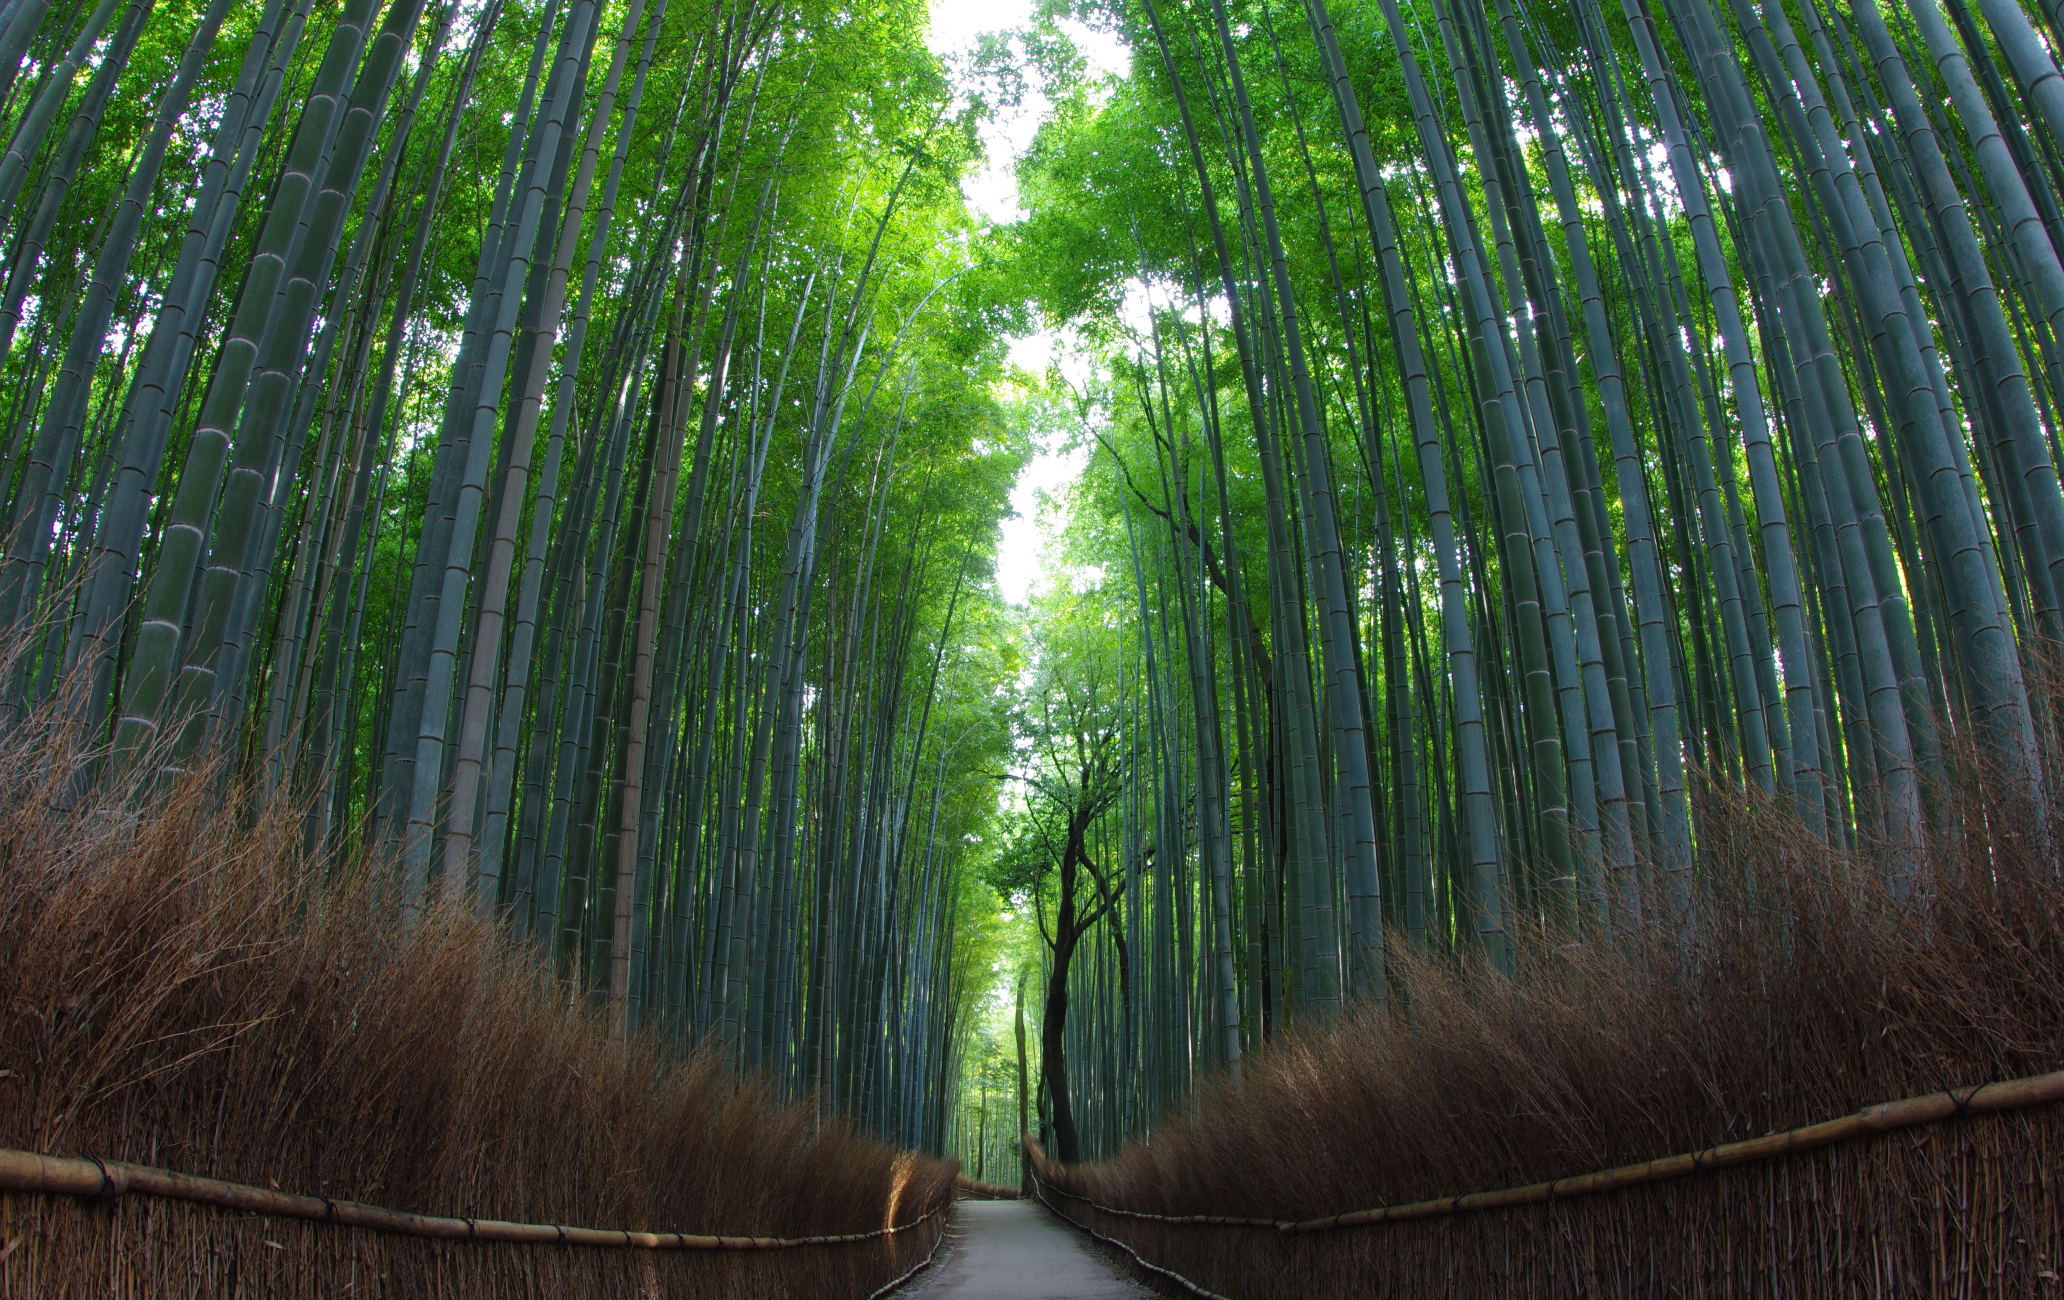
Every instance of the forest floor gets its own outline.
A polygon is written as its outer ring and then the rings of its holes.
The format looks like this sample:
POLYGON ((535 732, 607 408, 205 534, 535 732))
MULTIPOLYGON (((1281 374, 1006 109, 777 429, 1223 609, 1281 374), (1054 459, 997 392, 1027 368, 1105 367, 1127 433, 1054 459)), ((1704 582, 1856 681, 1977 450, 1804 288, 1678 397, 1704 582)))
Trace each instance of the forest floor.
POLYGON ((937 1261, 902 1296, 909 1300, 1136 1300, 1156 1294, 1089 1250, 1089 1237, 1065 1225, 1035 1200, 999 1200, 958 1202, 947 1231, 948 1241, 937 1261))

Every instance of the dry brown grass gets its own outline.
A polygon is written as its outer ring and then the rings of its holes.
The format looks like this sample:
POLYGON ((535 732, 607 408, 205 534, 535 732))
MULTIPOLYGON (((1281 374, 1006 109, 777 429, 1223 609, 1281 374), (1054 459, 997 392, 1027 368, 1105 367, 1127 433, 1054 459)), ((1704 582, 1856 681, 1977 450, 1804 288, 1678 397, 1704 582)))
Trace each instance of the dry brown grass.
MULTIPOLYGON (((1971 778, 1944 805, 1956 820, 1937 839, 1926 901, 1899 897, 1877 855, 1834 856, 1777 812, 1713 791, 1702 810, 1707 862, 1728 864, 1704 881, 1701 934, 1691 952, 1657 938, 1576 944, 1546 932, 1528 935, 1518 982, 1393 948, 1399 992, 1388 1009, 1363 1006, 1333 1032, 1304 1034, 1250 1060, 1242 1084, 1205 1088, 1187 1114, 1104 1164, 1047 1172, 1065 1188, 1134 1211, 1300 1218, 1571 1176, 1833 1118, 1879 1101, 2064 1066, 2064 886, 2051 845, 2064 843, 2064 820, 2003 802, 2000 783, 1971 778)), ((1699 1177, 1547 1205, 1285 1238, 1270 1230, 1182 1227, 1093 1214, 1093 1226, 1212 1289, 1233 1296, 1352 1295, 1704 1296, 2057 1295, 2064 1250, 2064 1107, 1941 1125, 1699 1177)))
MULTIPOLYGON (((407 928, 382 896, 382 870, 310 861, 298 846, 299 811, 199 773, 147 800, 125 794, 72 795, 85 753, 48 715, 16 727, 0 748, 0 1146, 113 1157, 246 1182, 436 1214, 616 1227, 790 1236, 871 1230, 910 1219, 949 1193, 956 1168, 865 1141, 802 1106, 780 1106, 712 1054, 674 1061, 648 1043, 612 1043, 601 1021, 486 925, 442 910, 407 928)), ((873 1242, 778 1251, 703 1253, 442 1243, 131 1197, 108 1205, 13 1193, 0 1197, 0 1295, 51 1299, 94 1296, 863 1296, 931 1251, 941 1222, 873 1242)))
POLYGON ((955 1192, 958 1199, 975 1200, 1001 1200, 1018 1199, 1021 1193, 1015 1188, 962 1177, 956 1180, 955 1192))

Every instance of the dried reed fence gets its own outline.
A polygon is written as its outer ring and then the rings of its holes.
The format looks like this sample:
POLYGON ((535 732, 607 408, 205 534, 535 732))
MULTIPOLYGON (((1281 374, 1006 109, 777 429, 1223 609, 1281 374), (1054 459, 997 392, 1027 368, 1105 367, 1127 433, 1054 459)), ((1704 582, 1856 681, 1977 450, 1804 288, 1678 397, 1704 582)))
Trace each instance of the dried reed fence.
MULTIPOLYGON (((101 1198, 0 1191, 0 1295, 52 1300, 92 1297, 474 1297, 869 1296, 923 1263, 938 1242, 957 1167, 884 1148, 800 1106, 781 1106, 713 1054, 680 1060, 649 1042, 612 1042, 598 1013, 486 925, 445 909, 403 926, 375 865, 309 861, 300 849, 301 809, 197 772, 158 790, 99 791, 81 777, 95 756, 46 715, 16 724, 0 742, 0 1130, 0 1146, 186 1171, 285 1195, 475 1216, 474 1240, 367 1230, 314 1219, 244 1212, 150 1194, 101 1198), (478 1239, 482 1221, 691 1229, 711 1237, 839 1238, 785 1249, 602 1249, 478 1239)), ((114 1162, 133 1190, 151 1181, 114 1162)))
POLYGON ((1019 1199, 1021 1194, 1016 1188, 961 1177, 957 1180, 955 1191, 958 1199, 975 1200, 1000 1200, 1019 1199))
POLYGON ((867 1230, 799 1237, 709 1234, 508 1221, 421 1214, 347 1200, 293 1193, 98 1157, 65 1157, 0 1148, 0 1190, 106 1200, 134 1194, 265 1215, 438 1240, 643 1250, 781 1250, 861 1243, 910 1232, 942 1213, 948 1202, 939 1198, 903 1222, 867 1230))
POLYGON ((1041 1201, 1078 1226, 1125 1248, 1143 1266, 1207 1297, 1309 1294, 1351 1279, 1383 1275, 1443 1294, 1606 1295, 2038 1295, 2059 1290, 2058 1260, 2064 1259, 2064 1189, 2059 1188, 2059 1113, 2020 1114, 2064 1101, 2064 1071, 1888 1103, 1822 1124, 1585 1175, 1294 1220, 1220 1215, 1167 1215, 1109 1206, 1070 1189, 1069 1170, 1054 1166, 1034 1141, 1024 1144, 1041 1201), (1834 1146, 1961 1119, 1969 1127, 2011 1117, 2022 1121, 1983 1131, 1919 1136, 1904 1149, 1889 1146, 1849 1159, 1805 1160, 1834 1146), (1499 1211, 1510 1217, 1478 1231, 1452 1221, 1499 1211), (1799 1285, 1800 1269, 1837 1286, 1824 1293, 1799 1285), (1354 1229, 1430 1228, 1351 1240, 1354 1229), (1479 1266, 1457 1268, 1464 1232, 1479 1266), (1690 1223, 1729 1224, 1718 1234, 1686 1233, 1690 1223), (1702 1176, 1711 1181, 1678 1193, 1668 1183, 1702 1176), (1587 1199, 1615 1193, 1619 1202, 1594 1211, 1587 1199), (1757 1166, 1792 1159, 1792 1169, 1768 1171, 1757 1166))
POLYGON ((1248 1061, 1240 1081, 1207 1085, 1176 1118, 1105 1162, 1060 1168, 1029 1146, 1041 1196, 1059 1212, 1209 1296, 1854 1297, 2064 1296, 2064 888, 2052 846, 2064 843, 2059 819, 2000 801, 2003 784, 1971 778, 1935 803, 1945 814, 1918 892, 1891 887, 1894 876, 1873 854, 1839 855, 1738 793, 1708 791, 1701 925, 1690 952, 1661 938, 1529 936, 1522 978, 1509 982, 1453 958, 1394 949, 1400 976, 1389 1005, 1357 1007, 1336 1026, 1292 1035, 1248 1061))

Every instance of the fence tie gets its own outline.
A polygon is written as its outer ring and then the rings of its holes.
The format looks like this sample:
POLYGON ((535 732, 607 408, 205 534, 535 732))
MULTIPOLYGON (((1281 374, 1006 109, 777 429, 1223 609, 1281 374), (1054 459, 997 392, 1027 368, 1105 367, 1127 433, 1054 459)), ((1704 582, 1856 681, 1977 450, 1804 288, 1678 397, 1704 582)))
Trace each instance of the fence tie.
POLYGON ((461 1216, 466 1225, 468 1240, 474 1240, 477 1236, 476 1221, 471 1217, 465 1216, 461 1216))
POLYGON ((1982 1084, 1977 1087, 1966 1090, 1951 1089, 1948 1094, 1954 1109, 1954 1118, 1961 1120, 1970 1116, 1972 1102, 1980 1091, 1987 1085, 1982 1084))
POLYGON ((323 1222, 335 1224, 341 1220, 335 1201, 325 1195, 318 1194, 318 1198, 323 1202, 324 1208, 323 1222))
POLYGON ((557 1244, 563 1248, 568 1245, 566 1230, 563 1225, 555 1223, 553 1226, 557 1234, 557 1244))
POLYGON ((99 1188, 93 1193, 94 1198, 105 1201, 111 1201, 120 1197, 125 1189, 125 1182, 117 1180, 101 1157, 88 1153, 82 1153, 98 1170, 101 1181, 99 1188))

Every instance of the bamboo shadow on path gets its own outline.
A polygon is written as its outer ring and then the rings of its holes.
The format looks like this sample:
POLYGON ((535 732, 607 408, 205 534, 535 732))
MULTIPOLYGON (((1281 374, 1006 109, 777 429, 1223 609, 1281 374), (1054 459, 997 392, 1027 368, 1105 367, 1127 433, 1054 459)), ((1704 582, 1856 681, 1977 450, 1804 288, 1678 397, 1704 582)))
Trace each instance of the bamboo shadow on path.
POLYGON ((1090 1251, 1085 1236, 1067 1227, 1035 1200, 963 1201, 954 1207, 945 1256, 907 1289, 893 1293, 898 1300, 1135 1300, 1155 1294, 1139 1283, 1124 1277, 1090 1251))

